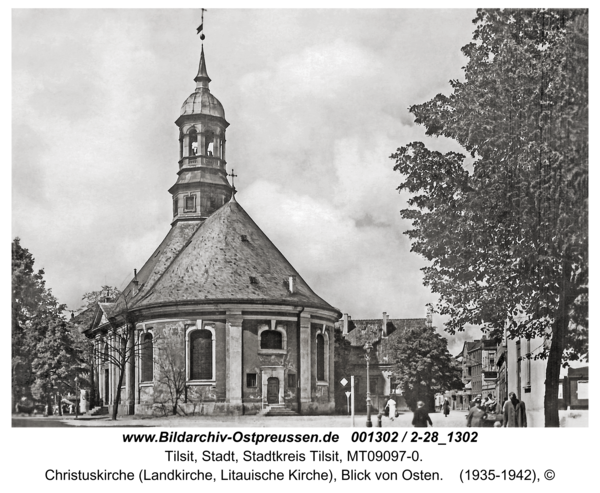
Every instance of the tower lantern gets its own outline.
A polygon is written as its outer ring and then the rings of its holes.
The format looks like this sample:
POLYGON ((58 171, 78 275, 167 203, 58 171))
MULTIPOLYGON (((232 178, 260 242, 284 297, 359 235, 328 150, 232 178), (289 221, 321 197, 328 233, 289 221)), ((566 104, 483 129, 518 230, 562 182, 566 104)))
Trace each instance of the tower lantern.
POLYGON ((211 80, 207 72, 204 50, 202 45, 198 72, 194 80, 196 84, 195 90, 183 103, 180 116, 175 123, 179 128, 179 166, 177 182, 169 190, 173 197, 173 223, 180 221, 202 221, 231 199, 232 189, 227 179, 226 162, 226 128, 230 125, 226 120, 223 106, 210 91, 209 84, 211 80))

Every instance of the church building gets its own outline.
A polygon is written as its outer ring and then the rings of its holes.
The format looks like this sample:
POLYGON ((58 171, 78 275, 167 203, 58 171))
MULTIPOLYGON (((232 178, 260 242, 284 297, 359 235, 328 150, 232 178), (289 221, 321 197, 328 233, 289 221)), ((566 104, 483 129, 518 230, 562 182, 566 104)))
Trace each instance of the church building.
POLYGON ((329 413, 334 411, 334 326, 342 314, 316 294, 236 200, 234 186, 228 182, 226 155, 226 131, 228 127, 223 106, 210 90, 204 51, 202 47, 194 92, 185 100, 175 124, 179 127, 179 158, 176 183, 168 190, 172 197, 172 227, 162 242, 115 301, 98 303, 93 322, 83 333, 94 341, 93 401, 110 411, 117 405, 119 414, 169 414, 176 395, 178 409, 189 414, 254 414, 262 412, 329 413), (117 389, 120 384, 121 394, 117 403, 117 389))

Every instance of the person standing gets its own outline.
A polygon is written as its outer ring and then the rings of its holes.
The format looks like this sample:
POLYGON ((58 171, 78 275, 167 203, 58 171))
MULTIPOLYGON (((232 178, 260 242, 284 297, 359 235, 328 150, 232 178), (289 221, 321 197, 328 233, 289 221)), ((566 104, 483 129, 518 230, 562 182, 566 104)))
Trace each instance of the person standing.
POLYGON ((424 401, 417 401, 417 408, 414 412, 412 423, 413 427, 423 427, 432 426, 432 421, 428 413, 424 407, 424 401))
POLYGON ((484 407, 487 412, 494 412, 496 408, 496 404, 497 404, 492 394, 490 392, 487 397, 483 403, 484 407))
POLYGON ((390 398, 387 402, 385 408, 388 408, 388 416, 392 422, 396 416, 396 402, 391 396, 390 398))
POLYGON ((477 394, 476 396, 471 402, 469 406, 469 409, 476 406, 480 406, 482 401, 482 396, 481 394, 477 394))
POLYGON ((467 422, 466 427, 481 427, 483 423, 483 420, 486 414, 484 406, 482 404, 480 398, 475 400, 476 403, 469 411, 467 418, 467 422))
POLYGON ((504 418, 504 427, 527 427, 527 423, 526 408, 523 402, 518 400, 514 392, 509 392, 509 399, 505 402, 503 410, 504 418))
POLYGON ((443 412, 445 417, 449 417, 448 416, 450 412, 450 404, 447 398, 444 399, 443 408, 443 412))

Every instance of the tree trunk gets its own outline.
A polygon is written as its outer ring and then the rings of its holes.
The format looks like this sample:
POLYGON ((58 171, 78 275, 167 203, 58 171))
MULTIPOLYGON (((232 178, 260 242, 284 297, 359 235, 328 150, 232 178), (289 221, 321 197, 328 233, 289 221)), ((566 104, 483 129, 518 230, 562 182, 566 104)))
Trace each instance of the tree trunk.
POLYGON ((125 373, 125 363, 119 369, 119 378, 116 395, 115 401, 113 404, 113 410, 111 420, 117 420, 118 408, 121 398, 121 388, 125 373))
POLYGON ((49 416, 53 415, 53 410, 52 395, 50 394, 48 394, 46 398, 47 414, 49 416))
POLYGON ((435 397, 434 393, 430 392, 427 397, 426 402, 425 400, 426 407, 426 409, 427 407, 429 412, 434 413, 436 412, 435 401, 435 397))
POLYGON ((89 406, 90 410, 96 406, 95 391, 95 385, 96 387, 95 378, 95 369, 94 358, 92 355, 90 366, 90 383, 89 402, 89 406))
POLYGON ((558 315, 553 324, 551 345, 547 363, 545 385, 544 407, 545 427, 559 427, 558 396, 558 392, 563 351, 566 332, 568 327, 569 319, 567 315, 566 302, 566 291, 563 287, 560 294, 558 315))

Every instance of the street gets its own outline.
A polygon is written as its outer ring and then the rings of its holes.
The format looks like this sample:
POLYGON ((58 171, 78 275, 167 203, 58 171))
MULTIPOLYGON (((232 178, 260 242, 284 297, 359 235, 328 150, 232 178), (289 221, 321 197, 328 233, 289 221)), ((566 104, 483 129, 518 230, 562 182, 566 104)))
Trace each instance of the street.
MULTIPOLYGON (((12 421, 13 427, 108 427, 115 426, 132 427, 259 427, 338 427, 342 428, 351 427, 351 417, 337 415, 327 416, 323 415, 319 416, 268 417, 254 416, 177 416, 160 417, 128 416, 119 417, 116 422, 111 420, 106 416, 90 417, 81 415, 77 420, 72 416, 52 416, 48 417, 38 416, 14 416, 12 421)), ((446 418, 440 413, 432 413, 431 417, 435 427, 464 427, 466 420, 466 411, 454 411, 446 418)), ((382 417, 382 428, 400 428, 411 427, 412 412, 404 412, 393 421, 386 417, 382 417)), ((355 420, 355 428, 366 428, 366 415, 356 415, 355 420)), ((372 415, 373 428, 377 427, 377 415, 372 415)))
MULTIPOLYGON (((173 416, 164 417, 123 416, 114 421, 106 416, 81 416, 76 420, 73 415, 48 417, 40 416, 22 416, 12 415, 12 427, 214 427, 218 428, 235 427, 253 428, 282 427, 346 428, 351 427, 351 417, 336 415, 268 417, 260 416, 173 416)), ((434 428, 465 428, 467 411, 454 410, 447 418, 441 413, 430 413, 434 428)), ((563 411, 559 411, 561 427, 588 427, 588 410, 578 411, 563 411)), ((393 421, 386 417, 382 416, 382 428, 412 428, 412 412, 403 412, 393 421)), ((366 428, 366 415, 356 415, 355 420, 355 428, 366 428)), ((373 428, 377 428, 377 415, 372 415, 372 422, 373 428)))

